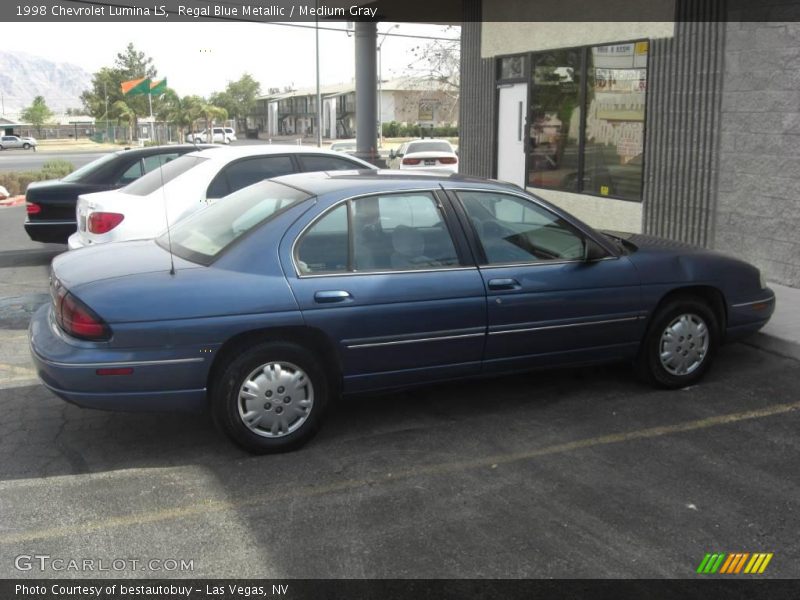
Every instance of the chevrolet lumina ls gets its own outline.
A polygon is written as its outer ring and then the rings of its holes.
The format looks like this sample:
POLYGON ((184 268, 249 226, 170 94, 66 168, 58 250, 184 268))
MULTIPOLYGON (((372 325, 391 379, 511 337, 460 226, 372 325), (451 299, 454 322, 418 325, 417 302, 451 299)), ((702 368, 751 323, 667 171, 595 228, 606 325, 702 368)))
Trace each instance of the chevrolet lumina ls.
POLYGON ((251 452, 285 451, 302 445, 315 434, 331 401, 339 395, 556 366, 629 361, 641 376, 666 389, 695 384, 708 370, 720 344, 759 330, 772 315, 776 300, 756 267, 728 255, 645 236, 597 231, 563 211, 511 185, 456 176, 410 175, 394 172, 332 172, 284 176, 252 185, 181 221, 157 239, 90 247, 58 256, 52 264, 52 302, 38 310, 30 325, 30 346, 39 378, 56 395, 80 406, 113 410, 211 409, 217 424, 232 440, 251 452))

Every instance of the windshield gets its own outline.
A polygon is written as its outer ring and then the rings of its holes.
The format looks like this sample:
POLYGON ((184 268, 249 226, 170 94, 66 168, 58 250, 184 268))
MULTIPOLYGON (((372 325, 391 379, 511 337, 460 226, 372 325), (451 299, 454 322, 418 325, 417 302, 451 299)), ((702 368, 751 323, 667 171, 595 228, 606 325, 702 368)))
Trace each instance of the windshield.
POLYGON ((94 172, 102 166, 116 158, 119 153, 109 153, 81 167, 62 178, 62 181, 67 182, 74 182, 79 181, 84 177, 94 172))
POLYGON ((225 197, 209 207, 178 222, 170 231, 163 234, 156 241, 163 249, 169 249, 171 235, 171 249, 175 254, 190 261, 208 265, 226 248, 249 231, 266 222, 288 207, 311 196, 294 188, 272 181, 265 180, 244 188, 225 197))
POLYGON ((417 142, 409 144, 406 154, 421 152, 443 152, 452 153, 453 151, 449 143, 442 141, 436 142, 430 141, 432 142, 417 142))
POLYGON ((120 190, 123 193, 140 196, 145 196, 150 194, 180 175, 208 159, 202 157, 185 155, 168 162, 163 166, 148 173, 120 190))

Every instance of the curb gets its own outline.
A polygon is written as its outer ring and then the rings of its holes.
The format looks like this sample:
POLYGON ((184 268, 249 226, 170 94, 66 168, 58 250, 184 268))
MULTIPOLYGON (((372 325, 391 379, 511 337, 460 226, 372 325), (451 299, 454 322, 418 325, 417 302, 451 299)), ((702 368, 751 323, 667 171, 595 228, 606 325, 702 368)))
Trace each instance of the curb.
POLYGON ((6 207, 23 205, 25 202, 25 196, 23 195, 16 196, 10 197, 6 199, 0 200, 0 207, 6 207))
POLYGON ((780 338, 762 332, 758 332, 747 338, 740 341, 744 344, 782 357, 800 361, 800 343, 780 338))

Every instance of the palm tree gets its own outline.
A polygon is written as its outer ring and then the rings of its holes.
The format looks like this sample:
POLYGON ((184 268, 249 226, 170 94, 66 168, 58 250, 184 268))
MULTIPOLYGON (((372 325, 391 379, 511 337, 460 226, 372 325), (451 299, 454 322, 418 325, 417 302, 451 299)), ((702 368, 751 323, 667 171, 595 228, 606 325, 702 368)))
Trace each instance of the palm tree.
POLYGON ((163 98, 158 114, 159 119, 170 123, 174 123, 179 129, 181 141, 185 140, 185 128, 193 124, 192 117, 190 110, 193 104, 193 97, 187 96, 181 99, 173 89, 169 88, 165 91, 163 98))
POLYGON ((127 104, 121 100, 117 100, 112 106, 112 113, 116 115, 118 123, 127 122, 129 127, 128 132, 128 141, 133 141, 133 130, 136 126, 138 117, 135 111, 127 104))
POLYGON ((223 122, 228 118, 228 111, 221 107, 216 106, 212 104, 207 103, 202 105, 201 109, 206 121, 206 125, 207 137, 209 142, 213 142, 213 128, 214 122, 218 119, 223 122))

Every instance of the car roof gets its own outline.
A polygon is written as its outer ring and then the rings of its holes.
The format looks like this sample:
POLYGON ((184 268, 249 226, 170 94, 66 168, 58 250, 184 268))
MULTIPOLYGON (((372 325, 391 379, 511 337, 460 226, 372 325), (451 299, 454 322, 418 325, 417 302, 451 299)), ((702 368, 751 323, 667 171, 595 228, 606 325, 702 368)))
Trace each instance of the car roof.
POLYGON ((454 174, 416 172, 412 174, 396 170, 355 170, 351 171, 334 171, 290 174, 274 178, 273 180, 302 190, 311 195, 320 195, 332 192, 345 192, 359 194, 427 188, 443 187, 447 189, 470 188, 488 188, 518 192, 522 189, 512 184, 500 181, 454 174))
POLYGON ((172 145, 150 146, 142 148, 127 148, 118 151, 114 154, 120 155, 133 156, 148 156, 178 151, 186 153, 199 150, 197 148, 204 149, 222 148, 225 146, 210 144, 174 144, 172 145))
MULTIPOLYGON (((305 154, 324 155, 339 158, 343 158, 343 153, 316 147, 292 145, 270 144, 252 144, 254 145, 226 146, 191 153, 188 155, 212 159, 226 163, 239 158, 280 154, 305 154)), ((347 156, 348 159, 362 160, 352 156, 347 156)), ((363 161, 366 169, 369 163, 363 161)))

